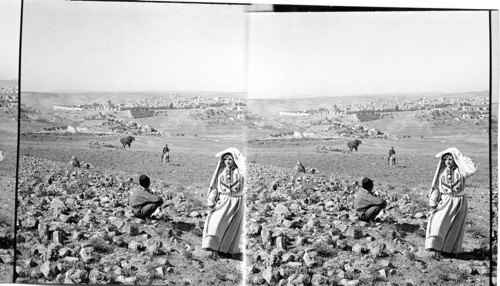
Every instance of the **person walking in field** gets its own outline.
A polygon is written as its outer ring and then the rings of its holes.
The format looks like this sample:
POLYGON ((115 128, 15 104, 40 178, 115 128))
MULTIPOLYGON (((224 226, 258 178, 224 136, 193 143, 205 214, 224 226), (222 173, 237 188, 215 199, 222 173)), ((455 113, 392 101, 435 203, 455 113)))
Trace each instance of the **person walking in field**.
POLYGON ((76 158, 75 156, 72 156, 71 160, 69 161, 69 165, 72 167, 76 168, 80 168, 80 163, 76 158))
POLYGON ((354 207, 357 213, 359 220, 370 222, 375 220, 380 211, 386 207, 387 203, 386 201, 376 196, 373 192, 373 181, 365 176, 362 181, 362 189, 359 189, 355 195, 354 203, 354 207))
POLYGON ((144 174, 139 177, 139 183, 140 185, 133 189, 129 202, 133 210, 134 216, 143 219, 147 219, 152 217, 153 213, 163 204, 163 199, 152 192, 154 191, 150 189, 150 178, 144 174))
POLYGON ((164 146, 162 153, 162 158, 163 164, 165 164, 169 162, 169 151, 168 144, 165 144, 165 148, 164 146))
POLYGON ((207 197, 207 204, 209 212, 204 226, 202 242, 202 248, 213 252, 223 256, 234 255, 240 253, 239 244, 243 228, 244 204, 244 178, 245 158, 238 149, 231 147, 215 155, 220 158, 211 181, 207 197))
POLYGON ((394 149, 394 147, 391 147, 390 151, 389 152, 388 160, 388 164, 396 164, 396 159, 395 155, 396 153, 394 149))
POLYGON ((299 173, 304 173, 306 172, 305 168, 300 161, 297 161, 295 168, 295 170, 299 173))
POLYGON ((443 256, 453 256, 462 251, 462 246, 468 210, 468 203, 467 196, 465 192, 465 179, 475 173, 477 169, 476 165, 470 158, 465 156, 456 148, 452 147, 445 150, 437 154, 436 157, 440 158, 431 186, 429 194, 429 203, 432 213, 429 218, 427 226, 425 245, 426 250, 437 252, 433 256, 438 259, 443 256))

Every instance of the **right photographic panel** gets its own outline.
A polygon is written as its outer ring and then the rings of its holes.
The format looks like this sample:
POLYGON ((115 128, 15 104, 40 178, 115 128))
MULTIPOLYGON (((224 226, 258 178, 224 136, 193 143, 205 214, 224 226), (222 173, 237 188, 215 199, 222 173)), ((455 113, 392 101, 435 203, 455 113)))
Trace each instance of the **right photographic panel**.
POLYGON ((443 11, 267 12, 247 12, 247 72, 248 110, 247 181, 246 238, 247 285, 452 285, 489 284, 492 275, 490 262, 496 246, 496 209, 491 207, 496 198, 497 150, 489 138, 496 137, 498 98, 491 93, 491 27, 497 35, 497 25, 491 25, 490 11, 443 11))

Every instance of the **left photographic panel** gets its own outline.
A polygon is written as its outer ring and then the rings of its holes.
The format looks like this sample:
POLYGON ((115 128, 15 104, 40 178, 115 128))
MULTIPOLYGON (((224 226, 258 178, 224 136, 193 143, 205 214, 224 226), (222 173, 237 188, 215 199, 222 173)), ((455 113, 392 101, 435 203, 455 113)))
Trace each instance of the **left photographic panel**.
POLYGON ((18 116, 19 115, 18 98, 18 78, 19 56, 20 30, 21 1, 14 0, 0 1, 0 35, 2 35, 0 42, 0 193, 0 283, 13 282, 14 254, 14 235, 15 201, 16 168, 17 158, 18 116))
POLYGON ((245 135, 245 6, 238 5, 123 2, 48 1, 24 2, 23 15, 19 165, 16 283, 171 285, 175 282, 184 285, 238 285, 242 283, 243 182, 245 135))

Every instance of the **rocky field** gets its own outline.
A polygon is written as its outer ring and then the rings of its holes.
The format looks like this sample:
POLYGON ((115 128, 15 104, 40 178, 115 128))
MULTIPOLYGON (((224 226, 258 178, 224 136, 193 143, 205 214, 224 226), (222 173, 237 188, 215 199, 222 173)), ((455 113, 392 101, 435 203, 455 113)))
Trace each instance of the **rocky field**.
POLYGON ((12 282, 13 273, 14 245, 14 223, 15 205, 16 165, 17 154, 16 145, 16 137, 10 132, 7 134, 1 131, 5 130, 0 127, 0 137, 4 136, 0 147, 4 158, 0 162, 0 247, 0 282, 12 282), (9 136, 12 138, 7 138, 9 136))
POLYGON ((0 213, 0 282, 12 282, 14 251, 14 212, 15 214, 14 206, 15 176, 10 176, 0 175, 0 187, 2 199, 1 198, 0 213))
POLYGON ((464 242, 464 252, 456 259, 444 258, 437 261, 424 247, 426 222, 429 212, 426 201, 415 195, 424 190, 395 188, 389 189, 379 185, 374 188, 389 202, 385 211, 379 216, 380 220, 373 224, 357 221, 352 206, 354 193, 357 187, 346 177, 332 178, 311 174, 294 174, 293 170, 265 165, 252 165, 249 176, 251 183, 248 190, 247 203, 247 284, 252 285, 453 285, 487 284, 489 277, 489 245, 488 234, 473 227, 475 219, 469 217, 464 242))
MULTIPOLYGON (((103 283, 189 285, 238 285, 245 281, 249 285, 483 285, 489 283, 490 263, 490 218, 489 159, 487 135, 482 132, 441 136, 413 136, 396 140, 364 139, 357 153, 349 151, 345 143, 353 138, 267 140, 272 129, 251 129, 245 138, 243 128, 230 127, 217 121, 216 126, 192 130, 192 118, 187 115, 142 119, 141 123, 168 128, 167 137, 160 138, 143 134, 138 135, 130 148, 123 148, 119 143, 120 134, 107 133, 95 122, 97 130, 95 134, 47 132, 37 133, 48 123, 43 120, 34 122, 22 121, 22 130, 32 132, 21 134, 18 200, 18 228, 16 278, 18 283, 97 284, 103 283), (245 265, 239 260, 211 256, 200 249, 201 233, 206 216, 204 207, 206 190, 217 161, 212 155, 230 146, 238 147, 248 157, 248 165, 246 226, 247 238, 245 265), (466 182, 469 199, 469 214, 464 242, 464 252, 456 258, 444 258, 437 260, 424 250, 425 228, 429 212, 426 195, 437 163, 434 154, 453 145, 478 164, 478 172, 466 182), (133 217, 127 205, 130 190, 140 174, 147 174, 152 180, 152 187, 160 192, 166 202, 161 219, 143 221, 133 217), (372 178, 377 192, 390 203, 378 222, 371 224, 356 221, 352 205, 356 184, 365 176, 372 178), (171 163, 163 166, 160 157, 165 142, 170 146, 171 163), (387 152, 391 146, 395 146, 398 165, 387 166, 387 152), (90 168, 70 168, 67 162, 73 154, 90 168), (297 174, 293 168, 299 159, 307 168, 306 174, 297 174)), ((496 202, 498 193, 496 186, 491 191, 496 202)), ((8 260, 13 254, 6 251, 7 255, 0 258, 8 260)), ((207 119, 198 114, 196 120, 207 119)), ((493 230, 493 242, 497 235, 493 230)))
MULTIPOLYGON (((254 285, 488 285, 490 275, 490 237, 489 160, 481 145, 457 143, 465 154, 472 157, 479 166, 478 172, 467 181, 466 186, 469 198, 469 212, 462 253, 456 258, 435 259, 424 248, 426 223, 430 213, 426 196, 437 162, 433 155, 449 146, 449 142, 438 140, 434 142, 402 141, 365 141, 358 152, 337 152, 345 149, 344 143, 333 141, 296 140, 292 141, 253 142, 247 152, 249 156, 247 203, 247 284, 254 285), (375 181, 375 191, 388 201, 388 206, 376 223, 370 224, 358 221, 352 208, 355 190, 365 175, 375 181), (397 151, 397 165, 388 167, 385 153, 392 144, 397 151), (306 173, 297 173, 293 168, 298 159, 306 166, 306 173)), ((496 185, 492 191, 496 198, 496 185)))
POLYGON ((20 159, 17 246, 18 256, 16 268, 16 283, 98 284, 105 283, 183 285, 235 285, 241 281, 241 263, 237 260, 211 256, 200 248, 202 229, 206 215, 204 205, 190 191, 182 186, 175 186, 154 179, 152 187, 158 191, 165 200, 161 218, 146 221, 134 218, 127 204, 130 190, 133 186, 129 177, 117 172, 103 172, 93 169, 72 168, 66 163, 22 155, 20 159))

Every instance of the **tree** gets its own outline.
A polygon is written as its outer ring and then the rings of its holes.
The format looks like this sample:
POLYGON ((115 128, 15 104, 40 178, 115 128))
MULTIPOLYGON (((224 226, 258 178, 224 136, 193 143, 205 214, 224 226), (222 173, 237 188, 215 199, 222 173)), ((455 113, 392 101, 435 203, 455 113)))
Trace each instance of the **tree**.
POLYGON ((399 111, 399 106, 397 104, 395 107, 395 111, 399 111))

